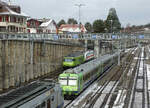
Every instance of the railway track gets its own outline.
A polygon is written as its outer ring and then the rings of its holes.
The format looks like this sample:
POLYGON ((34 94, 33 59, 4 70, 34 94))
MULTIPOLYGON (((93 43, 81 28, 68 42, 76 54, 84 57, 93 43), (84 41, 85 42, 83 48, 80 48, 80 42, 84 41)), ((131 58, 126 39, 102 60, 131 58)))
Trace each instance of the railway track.
POLYGON ((138 60, 138 63, 136 67, 137 69, 136 71, 134 80, 132 89, 130 97, 130 99, 128 107, 131 108, 148 108, 150 107, 149 104, 148 99, 147 84, 147 68, 145 62, 146 57, 144 48, 143 47, 140 55, 140 56, 138 60))
MULTIPOLYGON (((121 67, 118 67, 118 68, 110 78, 102 85, 100 89, 99 88, 95 94, 93 95, 96 95, 92 97, 88 104, 86 103, 84 107, 85 108, 100 108, 109 107, 111 105, 111 101, 113 100, 111 100, 113 96, 113 94, 117 94, 117 92, 115 92, 116 89, 119 83, 122 79, 122 74, 128 70, 129 70, 129 67, 130 63, 129 63, 124 70, 121 65, 121 67)), ((131 63, 132 59, 133 55, 130 55, 131 54, 135 52, 135 49, 131 50, 130 53, 126 58, 126 59, 130 60, 131 63)))
POLYGON ((86 108, 93 108, 104 107, 108 101, 106 100, 109 100, 111 96, 111 93, 113 93, 115 89, 118 84, 119 79, 116 80, 117 81, 113 81, 114 79, 118 77, 118 78, 119 78, 120 74, 119 77, 118 74, 117 73, 119 70, 115 73, 117 74, 116 77, 114 74, 110 79, 110 81, 108 81, 97 90, 95 94, 90 97, 88 101, 84 106, 86 108))

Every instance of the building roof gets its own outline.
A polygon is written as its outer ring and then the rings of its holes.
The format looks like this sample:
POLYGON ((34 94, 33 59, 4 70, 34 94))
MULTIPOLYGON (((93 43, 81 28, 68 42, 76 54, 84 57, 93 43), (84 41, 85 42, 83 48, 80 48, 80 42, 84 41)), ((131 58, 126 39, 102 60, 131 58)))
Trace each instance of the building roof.
POLYGON ((80 28, 78 24, 62 24, 59 29, 62 31, 73 32, 82 32, 80 31, 85 32, 87 31, 85 27, 83 26, 85 25, 81 25, 81 29, 78 28, 80 28))
POLYGON ((39 26, 42 27, 46 27, 51 23, 54 21, 51 19, 47 20, 49 21, 44 22, 39 26))
POLYGON ((30 17, 28 15, 22 12, 19 13, 12 10, 10 7, 18 7, 16 6, 12 6, 14 5, 10 6, 6 3, 4 2, 2 2, 0 0, 0 4, 5 8, 5 11, 4 12, 0 12, 0 15, 12 15, 26 17, 30 17))

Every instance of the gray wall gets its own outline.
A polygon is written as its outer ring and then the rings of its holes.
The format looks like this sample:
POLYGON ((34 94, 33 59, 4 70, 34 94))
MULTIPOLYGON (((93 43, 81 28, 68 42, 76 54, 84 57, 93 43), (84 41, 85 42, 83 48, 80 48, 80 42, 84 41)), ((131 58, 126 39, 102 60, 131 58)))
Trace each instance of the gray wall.
POLYGON ((48 43, 48 42, 44 44, 43 42, 34 42, 19 40, 17 41, 13 40, 0 40, 0 91, 4 90, 2 89, 7 89, 21 84, 25 82, 29 82, 29 81, 45 75, 50 73, 53 74, 54 72, 62 67, 62 61, 63 57, 67 55, 73 51, 80 50, 84 50, 84 48, 80 46, 65 45, 60 44, 48 43))

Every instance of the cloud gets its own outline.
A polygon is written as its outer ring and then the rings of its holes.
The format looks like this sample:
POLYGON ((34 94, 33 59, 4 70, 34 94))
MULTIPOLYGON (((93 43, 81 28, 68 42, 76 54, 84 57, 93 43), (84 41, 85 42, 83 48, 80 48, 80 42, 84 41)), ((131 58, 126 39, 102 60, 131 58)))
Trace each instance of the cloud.
POLYGON ((84 23, 88 21, 92 23, 95 19, 101 19, 105 20, 108 14, 109 8, 114 7, 115 7, 119 18, 121 23, 124 25, 128 24, 129 23, 134 24, 138 24, 136 25, 148 23, 150 22, 150 11, 149 13, 150 8, 149 3, 150 5, 150 0, 14 0, 12 1, 20 5, 21 5, 22 10, 26 13, 33 17, 41 18, 46 17, 52 18, 59 22, 60 19, 64 19, 66 20, 70 17, 75 17, 73 18, 78 19, 78 8, 74 6, 74 4, 81 3, 87 5, 81 8, 81 19, 84 23))

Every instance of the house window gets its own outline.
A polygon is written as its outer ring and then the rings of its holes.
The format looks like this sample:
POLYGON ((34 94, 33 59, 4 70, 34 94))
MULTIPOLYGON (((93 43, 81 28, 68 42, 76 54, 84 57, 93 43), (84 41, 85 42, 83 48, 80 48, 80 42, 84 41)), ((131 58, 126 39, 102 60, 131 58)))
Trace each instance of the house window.
POLYGON ((21 18, 21 23, 23 23, 23 18, 21 18))
POLYGON ((9 16, 6 16, 6 22, 9 22, 9 16))
POLYGON ((20 18, 18 18, 18 22, 20 22, 20 18))
POLYGON ((5 17, 3 16, 2 18, 2 22, 5 22, 5 17))
POLYGON ((48 33, 50 33, 50 30, 48 30, 48 33))
POLYGON ((36 27, 40 26, 39 25, 39 22, 37 20, 36 22, 36 27))
POLYGON ((18 27, 16 27, 16 32, 18 32, 18 27))
POLYGON ((26 30, 29 32, 27 33, 30 33, 30 29, 26 30))
POLYGON ((0 10, 1 12, 3 8, 1 7, 3 6, 0 6, 0 10))
POLYGON ((30 27, 30 22, 27 22, 27 27, 30 27))
POLYGON ((14 17, 14 22, 16 22, 16 17, 14 17))

